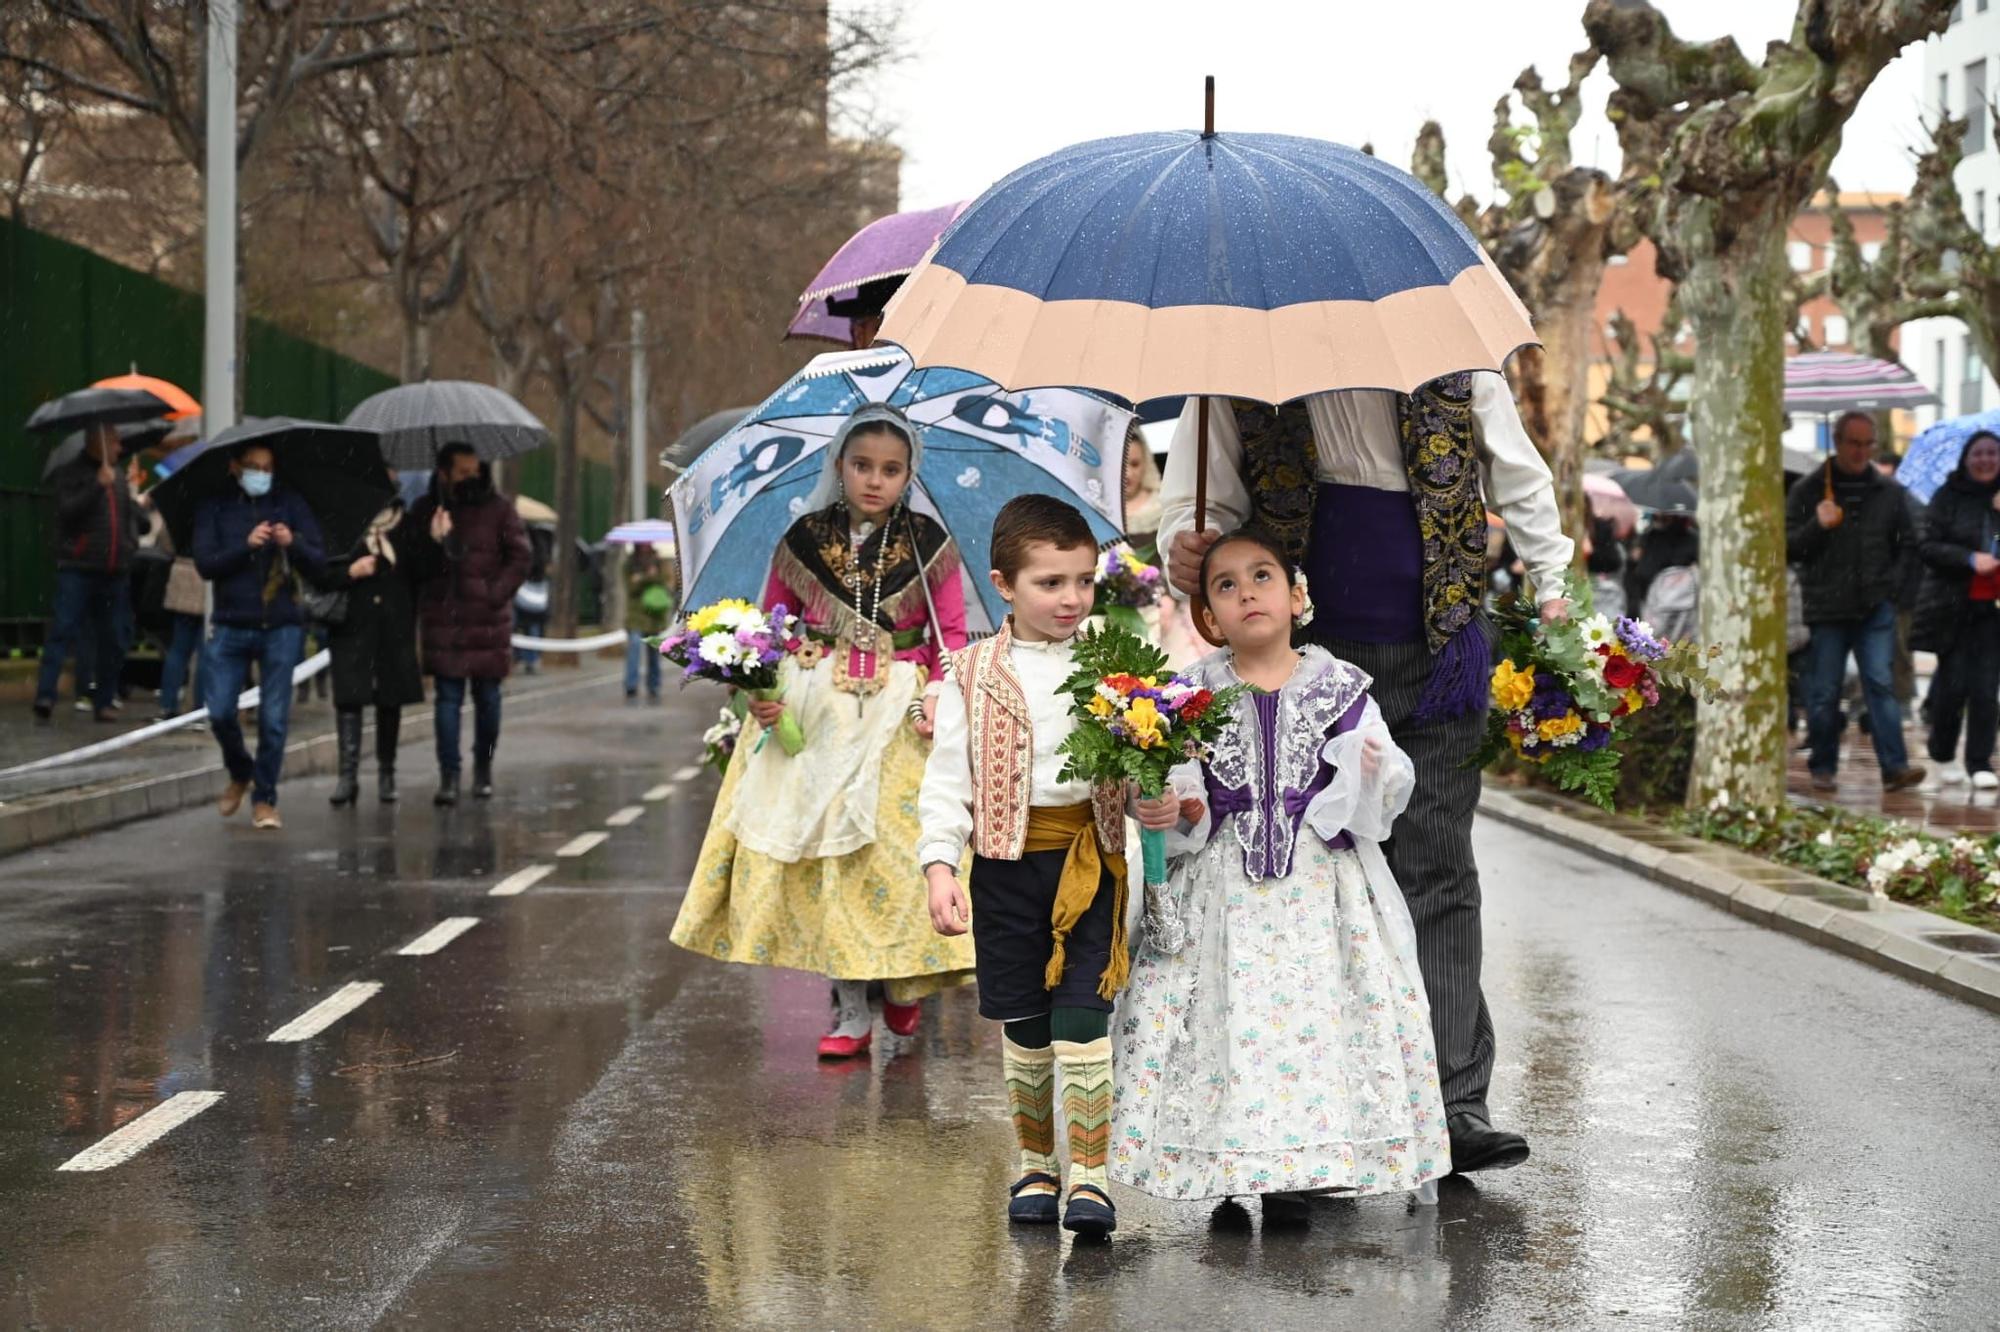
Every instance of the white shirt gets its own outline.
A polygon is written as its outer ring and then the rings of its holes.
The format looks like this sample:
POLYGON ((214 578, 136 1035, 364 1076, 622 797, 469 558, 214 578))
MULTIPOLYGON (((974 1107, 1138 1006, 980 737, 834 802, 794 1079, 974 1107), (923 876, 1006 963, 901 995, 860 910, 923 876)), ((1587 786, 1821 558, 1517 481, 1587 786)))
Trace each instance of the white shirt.
MULTIPOLYGON (((958 867, 974 826, 973 811, 974 790, 969 747, 968 720, 963 691, 955 681, 939 695, 933 743, 919 797, 920 838, 917 861, 922 867, 939 862, 958 867)), ((1074 728, 1070 696, 1061 692, 1061 685, 1074 672, 1073 639, 1056 644, 1012 640, 1009 659, 1026 700, 1033 733, 1034 750, 1030 794, 1031 806, 1056 807, 1078 804, 1092 799, 1092 787, 1085 781, 1059 782, 1057 777, 1067 759, 1055 751, 1074 728)))
MULTIPOLYGON (((1573 558, 1573 542, 1563 534, 1552 473, 1525 430, 1506 379, 1496 372, 1476 372, 1471 376, 1487 503, 1499 514, 1541 600, 1552 594, 1573 558)), ((1409 488, 1394 394, 1380 389, 1316 393, 1305 400, 1317 449, 1317 481, 1407 493, 1409 488)), ((1241 475, 1242 443, 1228 398, 1210 398, 1207 527, 1227 531, 1246 523, 1253 507, 1241 475)), ((1178 421, 1163 479, 1159 547, 1165 552, 1179 533, 1192 530, 1196 456, 1197 402, 1190 397, 1178 421)))

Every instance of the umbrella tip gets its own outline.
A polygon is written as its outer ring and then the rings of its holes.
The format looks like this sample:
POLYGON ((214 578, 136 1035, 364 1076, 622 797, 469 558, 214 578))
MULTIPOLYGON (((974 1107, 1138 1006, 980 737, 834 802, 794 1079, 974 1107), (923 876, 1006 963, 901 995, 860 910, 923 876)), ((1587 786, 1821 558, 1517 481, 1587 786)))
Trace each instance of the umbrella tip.
POLYGON ((1213 75, 1207 75, 1205 79, 1205 104, 1203 138, 1212 138, 1215 133, 1215 80, 1213 75))

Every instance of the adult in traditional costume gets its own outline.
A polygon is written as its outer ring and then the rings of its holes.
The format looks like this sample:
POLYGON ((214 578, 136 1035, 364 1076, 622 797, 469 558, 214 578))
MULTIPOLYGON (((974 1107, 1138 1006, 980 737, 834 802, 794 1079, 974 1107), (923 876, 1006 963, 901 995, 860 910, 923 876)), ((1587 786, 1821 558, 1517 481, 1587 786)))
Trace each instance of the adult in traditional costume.
POLYGON ((1562 531, 1551 473, 1525 431, 1504 377, 1490 371, 1447 375, 1408 395, 1367 389, 1323 393, 1280 407, 1211 398, 1207 532, 1194 532, 1198 404, 1191 398, 1180 419, 1165 473, 1161 537, 1175 585, 1193 595, 1201 553, 1217 534, 1253 522, 1282 538, 1292 559, 1306 571, 1316 612, 1312 638, 1372 678, 1372 693, 1397 744, 1415 764, 1415 792, 1385 855, 1411 910, 1436 1038, 1454 1165, 1459 1172, 1516 1165, 1529 1155, 1525 1138, 1491 1127, 1487 1099, 1494 1058, 1494 1031, 1480 985, 1482 947, 1479 880, 1470 840, 1480 775, 1466 764, 1484 730, 1491 643, 1482 613, 1488 504, 1503 517, 1546 615, 1562 613, 1562 581, 1574 548, 1562 531))

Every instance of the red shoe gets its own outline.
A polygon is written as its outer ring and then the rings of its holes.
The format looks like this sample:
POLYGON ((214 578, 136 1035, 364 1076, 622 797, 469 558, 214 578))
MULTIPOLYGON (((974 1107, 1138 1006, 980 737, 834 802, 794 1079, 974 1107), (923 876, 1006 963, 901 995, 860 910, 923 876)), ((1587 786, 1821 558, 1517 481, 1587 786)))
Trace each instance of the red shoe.
POLYGON ((830 1033, 819 1040, 817 1050, 820 1059, 849 1059, 867 1052, 872 1042, 872 1032, 866 1032, 856 1038, 830 1033))
POLYGON ((913 1035, 918 1029, 921 1019, 921 1007, 918 1003, 900 1004, 891 1002, 884 998, 882 1011, 885 1025, 894 1034, 905 1037, 913 1035))

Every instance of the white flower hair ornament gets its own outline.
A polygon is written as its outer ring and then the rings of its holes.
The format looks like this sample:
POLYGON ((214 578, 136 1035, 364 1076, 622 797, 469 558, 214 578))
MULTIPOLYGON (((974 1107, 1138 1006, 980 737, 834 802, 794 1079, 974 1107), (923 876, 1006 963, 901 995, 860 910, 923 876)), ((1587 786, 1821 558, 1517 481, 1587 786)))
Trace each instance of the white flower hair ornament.
POLYGON ((1294 572, 1293 583, 1304 595, 1303 609, 1294 619, 1295 628, 1302 629, 1308 627, 1313 621, 1315 611, 1308 587, 1308 580, 1303 569, 1294 572))

